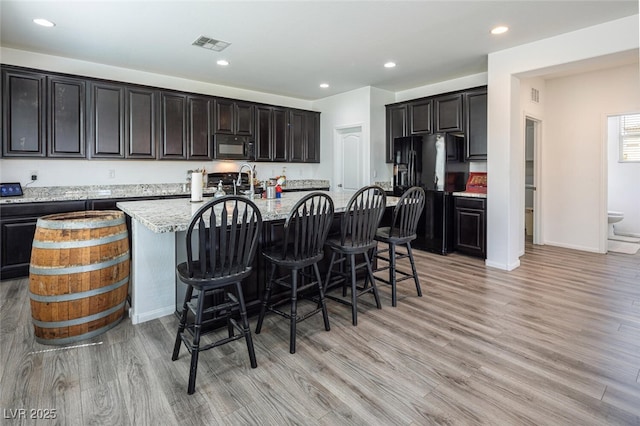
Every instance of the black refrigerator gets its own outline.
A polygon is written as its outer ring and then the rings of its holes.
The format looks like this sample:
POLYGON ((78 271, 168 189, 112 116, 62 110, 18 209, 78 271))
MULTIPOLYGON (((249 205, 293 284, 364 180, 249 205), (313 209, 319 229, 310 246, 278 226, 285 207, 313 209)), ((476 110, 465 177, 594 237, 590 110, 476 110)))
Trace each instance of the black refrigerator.
POLYGON ((453 199, 451 192, 464 191, 468 174, 468 164, 463 159, 464 137, 460 135, 441 133, 395 138, 394 145, 393 189, 395 196, 399 196, 412 186, 419 186, 426 190, 425 207, 417 228, 418 238, 412 243, 413 247, 438 253, 443 255, 453 251, 454 240, 453 217, 453 199))

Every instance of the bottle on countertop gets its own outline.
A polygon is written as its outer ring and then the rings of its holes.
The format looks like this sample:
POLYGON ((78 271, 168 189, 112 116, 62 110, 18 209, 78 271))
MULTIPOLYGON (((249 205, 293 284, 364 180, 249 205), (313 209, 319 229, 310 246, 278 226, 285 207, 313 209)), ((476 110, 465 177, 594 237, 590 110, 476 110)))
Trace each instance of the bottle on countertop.
POLYGON ((214 195, 214 198, 217 198, 225 196, 226 194, 222 187, 222 180, 220 180, 218 184, 217 189, 214 195))
POLYGON ((287 167, 283 166, 282 172, 280 185, 282 186, 286 186, 286 168, 287 167))

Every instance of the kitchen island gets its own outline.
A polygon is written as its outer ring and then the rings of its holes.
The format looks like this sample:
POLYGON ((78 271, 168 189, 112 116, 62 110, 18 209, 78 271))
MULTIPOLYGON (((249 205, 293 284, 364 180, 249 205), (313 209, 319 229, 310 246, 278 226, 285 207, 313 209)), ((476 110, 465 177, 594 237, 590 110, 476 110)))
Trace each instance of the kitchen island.
MULTIPOLYGON (((129 314, 133 325, 174 313, 176 309, 176 302, 182 304, 183 286, 176 278, 175 266, 186 259, 185 234, 194 213, 205 203, 213 198, 205 198, 202 203, 191 203, 189 199, 174 199, 118 202, 117 207, 131 217, 132 223, 131 237, 132 241, 130 290, 131 294, 131 306, 129 314)), ((264 224, 261 245, 271 244, 278 239, 284 221, 295 202, 310 192, 293 192, 284 194, 280 199, 258 199, 254 200, 261 212, 264 224)), ((256 256, 254 273, 244 282, 243 287, 248 307, 257 306, 265 280, 264 267, 259 247, 256 256)), ((333 199, 336 218, 340 217, 353 193, 347 192, 320 191, 328 194, 333 199)), ((387 196, 387 207, 395 206, 399 198, 387 196)), ((338 220, 334 220, 333 229, 337 229, 338 220)))

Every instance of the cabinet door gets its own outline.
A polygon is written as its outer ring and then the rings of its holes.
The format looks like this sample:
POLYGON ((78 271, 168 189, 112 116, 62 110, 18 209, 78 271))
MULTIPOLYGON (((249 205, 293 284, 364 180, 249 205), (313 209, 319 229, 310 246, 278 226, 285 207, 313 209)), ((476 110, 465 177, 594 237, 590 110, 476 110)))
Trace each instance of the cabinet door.
POLYGON ((103 83, 89 83, 89 139, 91 146, 91 156, 98 158, 124 158, 124 86, 115 85, 103 83))
POLYGON ((256 148, 256 161, 270 161, 273 159, 271 150, 272 142, 272 108, 259 106, 256 110, 256 127, 257 131, 255 144, 256 148))
POLYGON ((46 153, 45 144, 45 92, 46 76, 39 74, 26 72, 3 70, 2 74, 3 130, 3 157, 16 156, 44 157, 46 153))
POLYGON ((85 158, 85 152, 85 84, 83 80, 60 77, 49 77, 48 82, 48 102, 47 106, 48 128, 48 156, 53 157, 74 157, 85 158))
POLYGON ((126 103, 125 107, 126 115, 125 125, 126 129, 126 158, 156 158, 157 132, 158 91, 141 88, 130 87, 126 89, 126 103))
POLYGON ((213 98, 189 96, 188 101, 188 159, 198 159, 209 160, 213 159, 213 133, 212 129, 213 105, 214 103, 213 98))
POLYGON ((454 94, 434 98, 435 120, 435 132, 442 132, 463 131, 463 94, 454 94))
POLYGON ((288 160, 287 154, 288 150, 288 129, 287 110, 282 108, 273 108, 272 116, 273 120, 272 139, 272 157, 274 161, 283 162, 288 160))
POLYGON ((234 134, 235 112, 234 102, 229 100, 217 99, 215 102, 215 125, 216 133, 234 134))
POLYGON ((186 105, 186 95, 166 92, 161 93, 161 132, 160 159, 186 159, 186 127, 187 119, 186 114, 187 110, 186 105))
POLYGON ((409 105, 411 122, 410 129, 411 134, 422 133, 432 133, 432 99, 416 101, 409 105))
POLYGON ((456 249, 461 252, 483 258, 486 257, 486 233, 485 210, 485 204, 483 199, 472 199, 461 197, 457 197, 455 203, 456 249))
POLYGON ((393 163, 394 159, 393 146, 393 142, 396 137, 400 137, 407 136, 407 104, 403 104, 399 105, 387 106, 387 115, 386 119, 387 131, 387 148, 386 163, 393 163))
POLYGON ((306 119, 306 115, 304 111, 292 110, 290 112, 289 126, 290 142, 290 153, 289 160, 292 162, 304 162, 304 146, 306 142, 306 130, 305 125, 306 119))
POLYGON ((319 135, 320 127, 320 114, 315 112, 307 112, 306 117, 306 136, 305 157, 304 161, 310 163, 320 163, 320 139, 319 135))
POLYGON ((252 136, 254 129, 254 105, 250 103, 236 102, 235 105, 236 116, 235 131, 235 135, 241 135, 252 136))
POLYGON ((465 153, 468 160, 487 160, 487 94, 486 90, 467 92, 465 101, 466 123, 466 148, 465 153))

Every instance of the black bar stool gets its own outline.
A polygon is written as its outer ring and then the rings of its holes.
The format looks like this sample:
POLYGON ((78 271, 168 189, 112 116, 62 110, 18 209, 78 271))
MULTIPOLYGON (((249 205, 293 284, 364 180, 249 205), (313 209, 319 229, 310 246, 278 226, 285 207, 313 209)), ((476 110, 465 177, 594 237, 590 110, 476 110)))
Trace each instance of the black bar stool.
POLYGON ((271 263, 271 273, 262 300, 262 305, 256 328, 256 334, 260 333, 266 311, 274 312, 290 320, 290 353, 295 353, 296 347, 296 324, 321 311, 323 316, 325 330, 330 331, 329 319, 324 298, 323 286, 317 263, 324 258, 323 247, 333 220, 334 208, 332 199, 324 193, 314 192, 304 197, 295 204, 285 221, 284 230, 284 238, 280 244, 263 250, 263 257, 271 263), (297 299, 306 297, 304 292, 317 286, 318 296, 317 295, 317 308, 300 316, 297 311, 297 299), (274 285, 282 286, 290 289, 290 298, 271 303, 271 296, 274 285), (278 267, 292 271, 288 276, 276 278, 275 274, 278 267), (290 313, 278 310, 277 306, 290 302, 290 313), (304 268, 313 268, 313 274, 303 274, 304 268), (299 273, 302 278, 301 284, 298 280, 299 273), (310 277, 312 281, 305 281, 305 277, 310 277))
POLYGON ((247 198, 236 196, 224 196, 216 199, 202 206, 193 217, 186 234, 187 261, 179 264, 176 269, 179 279, 188 285, 172 357, 175 362, 183 342, 191 354, 191 362, 188 389, 188 394, 194 394, 199 352, 201 352, 245 337, 252 369, 257 365, 241 284, 242 280, 252 273, 252 262, 257 248, 262 226, 262 216, 256 205, 247 198), (202 326, 225 319, 229 336, 201 347, 200 340, 203 333, 202 326), (239 312, 241 325, 232 316, 239 312), (193 298, 194 289, 200 293, 193 298), (235 336, 234 329, 238 330, 241 334, 235 336), (198 258, 194 258, 194 247, 198 258))
POLYGON ((376 276, 375 279, 392 286, 392 306, 397 306, 397 298, 396 283, 408 279, 414 279, 418 295, 422 297, 422 293, 410 243, 417 237, 416 229, 425 204, 425 191, 418 187, 411 187, 403 193, 393 211, 391 226, 378 228, 375 237, 376 241, 387 244, 388 248, 381 250, 376 249, 374 257, 385 261, 389 264, 385 267, 378 267, 375 272, 389 270, 389 280, 376 276), (411 274, 396 268, 398 259, 409 258, 412 271, 411 274), (406 253, 396 252, 397 245, 406 245, 406 253), (403 275, 399 280, 397 274, 403 275), (388 253, 388 257, 382 254, 388 253))
POLYGON ((325 291, 329 288, 342 281, 342 298, 326 294, 326 298, 351 306, 352 310, 352 324, 357 326, 357 298, 366 293, 372 292, 378 309, 381 308, 378 292, 373 274, 369 252, 373 251, 377 243, 374 239, 375 234, 378 227, 386 206, 386 196, 384 190, 378 186, 368 186, 360 189, 352 196, 346 207, 342 218, 340 236, 333 238, 329 238, 327 244, 332 253, 329 269, 324 285, 325 291), (357 286, 356 277, 356 270, 366 266, 367 271, 362 288, 357 286), (350 283, 351 291, 351 300, 346 300, 347 283, 350 283), (360 255, 364 257, 364 262, 357 264, 355 258, 360 255), (339 275, 338 280, 331 282, 332 274, 339 275), (345 272, 344 264, 349 263, 349 272, 345 272), (334 266, 339 266, 339 270, 333 270, 334 266))

